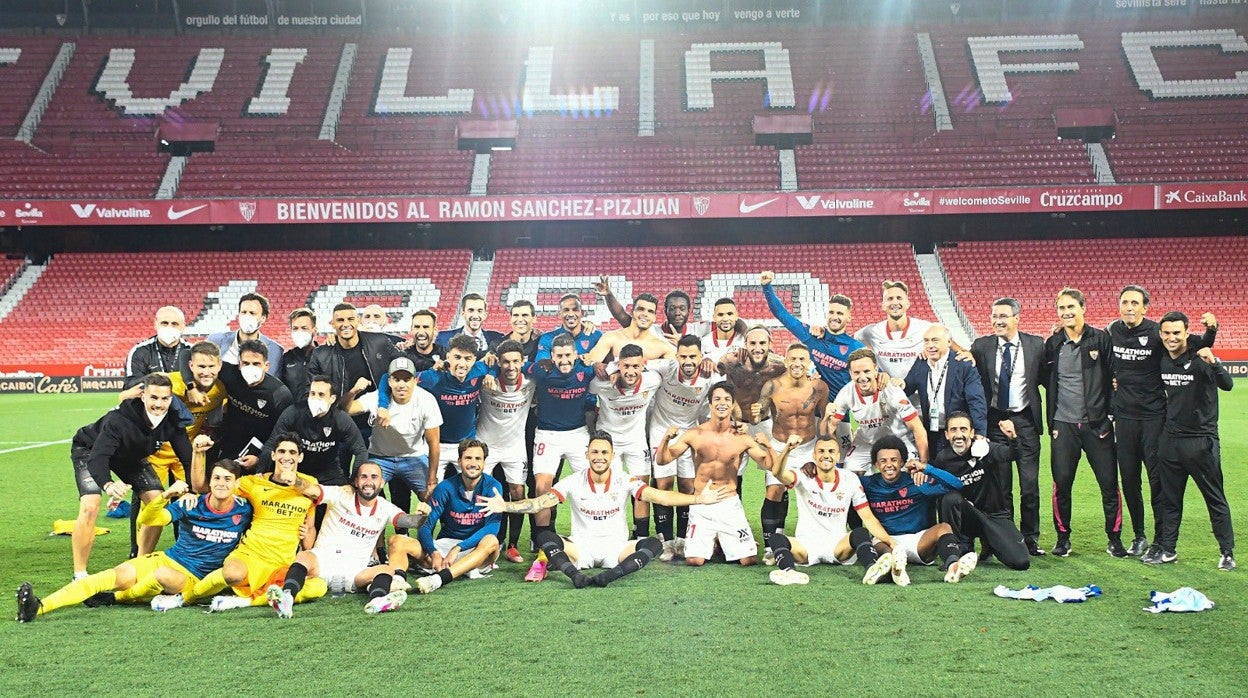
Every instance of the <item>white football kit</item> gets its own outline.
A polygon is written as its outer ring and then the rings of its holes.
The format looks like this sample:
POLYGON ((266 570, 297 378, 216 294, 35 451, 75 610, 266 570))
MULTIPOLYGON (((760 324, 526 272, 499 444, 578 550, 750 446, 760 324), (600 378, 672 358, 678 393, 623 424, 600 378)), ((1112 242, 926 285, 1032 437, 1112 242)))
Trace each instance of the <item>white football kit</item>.
POLYGON ((872 446, 877 439, 889 433, 899 436, 906 444, 912 457, 917 455, 917 449, 907 422, 919 418, 917 412, 901 388, 890 385, 883 390, 864 397, 851 382, 841 389, 830 405, 833 414, 844 423, 851 412, 858 425, 849 448, 844 457, 845 467, 860 475, 873 471, 870 454, 872 446))
POLYGON ((379 537, 388 525, 393 523, 404 512, 386 499, 377 496, 370 505, 363 505, 355 494, 348 494, 341 486, 322 487, 322 501, 328 505, 326 515, 314 546, 311 551, 317 558, 319 565, 318 577, 328 580, 341 576, 346 580, 349 591, 354 591, 354 577, 367 567, 379 537))
POLYGON ((489 452, 485 462, 485 472, 492 472, 497 465, 502 464, 506 484, 521 485, 526 483, 528 460, 525 439, 526 422, 534 399, 536 384, 521 374, 516 385, 512 386, 503 385, 499 377, 499 390, 493 392, 483 387, 478 418, 477 437, 487 444, 489 452))
POLYGON ((923 357, 923 336, 933 323, 918 318, 908 317, 906 326, 899 332, 889 330, 887 320, 861 328, 853 337, 874 351, 880 368, 892 377, 904 380, 915 360, 923 357))
POLYGON ((608 470, 606 483, 594 484, 590 470, 577 472, 559 481, 551 488, 562 503, 568 503, 572 511, 571 532, 569 538, 577 547, 578 558, 576 562, 579 570, 596 567, 611 568, 618 564, 620 555, 629 542, 629 534, 625 503, 630 498, 639 501, 642 492, 647 486, 643 481, 626 478, 622 472, 614 467, 608 470))

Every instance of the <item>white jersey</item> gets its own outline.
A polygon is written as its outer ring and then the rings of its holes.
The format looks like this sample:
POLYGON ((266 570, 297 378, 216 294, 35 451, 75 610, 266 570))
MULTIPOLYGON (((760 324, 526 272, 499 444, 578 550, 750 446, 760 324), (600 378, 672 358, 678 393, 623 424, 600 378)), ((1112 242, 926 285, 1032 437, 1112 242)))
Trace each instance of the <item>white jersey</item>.
POLYGON ((853 336, 876 353, 878 365, 892 377, 904 380, 915 360, 924 356, 923 336, 933 323, 918 318, 908 317, 906 326, 899 332, 890 331, 886 320, 862 328, 853 336))
POLYGON ((500 391, 493 391, 483 388, 481 394, 481 403, 478 418, 477 434, 479 439, 485 442, 492 450, 518 439, 522 442, 530 407, 534 399, 536 384, 521 373, 517 385, 512 387, 504 386, 499 378, 500 391))
POLYGON ((552 490, 563 504, 569 501, 572 512, 571 535, 572 540, 628 540, 629 532, 625 502, 630 498, 640 501, 640 494, 647 486, 643 481, 626 478, 624 473, 614 469, 608 470, 606 483, 599 485, 591 481, 592 472, 587 469, 564 478, 553 486, 552 490))
POLYGON ((647 361, 647 370, 652 371, 661 378, 660 386, 653 399, 650 420, 651 428, 664 428, 675 426, 685 429, 692 428, 702 421, 706 408, 707 397, 710 387, 723 379, 717 372, 705 378, 697 371, 690 380, 685 380, 678 362, 672 359, 647 361))
POLYGON ((831 405, 834 415, 843 422, 852 414, 857 424, 850 449, 845 455, 847 460, 852 452, 869 452, 877 439, 891 433, 903 439, 914 457, 916 449, 911 432, 906 422, 918 418, 918 413, 901 388, 891 385, 869 396, 862 396, 855 384, 851 383, 840 390, 831 405))
POLYGON ((383 498, 377 497, 371 505, 362 505, 355 494, 348 494, 341 486, 322 487, 322 497, 328 508, 313 550, 363 561, 359 567, 366 565, 376 546, 378 538, 387 526, 403 513, 401 509, 383 498))
POLYGON ((822 482, 817 476, 809 477, 799 470, 790 470, 798 477, 793 487, 796 493, 798 504, 798 516, 795 536, 802 541, 830 540, 834 543, 846 534, 848 509, 852 506, 856 511, 869 506, 859 477, 848 469, 836 468, 833 482, 822 482))
POLYGON ((419 457, 428 455, 428 444, 424 441, 425 430, 442 426, 443 420, 436 398, 426 390, 415 386, 410 400, 405 405, 392 401, 390 411, 390 426, 380 427, 375 421, 379 391, 373 391, 357 399, 372 415, 369 420, 373 427, 369 448, 369 454, 390 457, 419 457))
POLYGON ((716 332, 714 328, 711 331, 701 336, 702 350, 705 356, 718 363, 728 351, 740 348, 745 346, 744 335, 734 331, 727 340, 720 340, 716 338, 716 332))
POLYGON ((637 385, 632 389, 620 389, 613 378, 606 380, 595 378, 589 386, 589 392, 598 397, 598 415, 597 428, 602 429, 612 436, 617 450, 623 445, 646 445, 645 419, 648 405, 658 389, 662 380, 658 374, 651 371, 643 371, 637 385))

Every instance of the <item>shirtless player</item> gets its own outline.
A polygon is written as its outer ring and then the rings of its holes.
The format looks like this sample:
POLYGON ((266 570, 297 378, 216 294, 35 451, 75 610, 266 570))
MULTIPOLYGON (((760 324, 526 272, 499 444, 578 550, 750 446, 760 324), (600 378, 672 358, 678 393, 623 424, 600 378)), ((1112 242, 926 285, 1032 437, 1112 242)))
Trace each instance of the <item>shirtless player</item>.
MULTIPOLYGON (((696 492, 713 482, 732 484, 744 454, 748 454, 761 465, 769 466, 774 455, 768 444, 761 444, 737 432, 732 421, 736 406, 727 382, 719 382, 710 389, 710 420, 677 436, 678 428, 670 427, 657 448, 657 464, 665 465, 691 450, 696 468, 694 487, 696 492)), ((739 497, 731 497, 716 504, 691 506, 685 550, 686 564, 700 567, 712 556, 717 541, 727 560, 747 567, 757 563, 757 544, 753 537, 739 497)))
POLYGON ((628 344, 635 344, 641 347, 645 360, 675 358, 675 346, 649 330, 656 320, 658 304, 657 300, 652 294, 642 293, 634 299, 632 313, 632 323, 627 327, 605 333, 589 353, 586 363, 590 365, 603 362, 611 357, 618 355, 619 349, 628 344))

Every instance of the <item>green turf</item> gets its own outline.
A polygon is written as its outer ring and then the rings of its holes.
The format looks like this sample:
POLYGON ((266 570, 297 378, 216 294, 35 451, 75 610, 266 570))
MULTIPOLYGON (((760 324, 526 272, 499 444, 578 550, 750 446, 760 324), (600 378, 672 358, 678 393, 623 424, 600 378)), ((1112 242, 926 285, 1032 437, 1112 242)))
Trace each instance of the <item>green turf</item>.
MULTIPOLYGON (((395 693, 616 695, 860 693, 1083 695, 1244 695, 1245 640, 1248 635, 1248 568, 1225 574, 1214 569, 1217 555, 1203 503, 1189 486, 1179 563, 1156 568, 1105 555, 1095 483, 1085 464, 1075 485, 1074 553, 1069 559, 1040 558, 1028 572, 1012 573, 993 563, 982 567, 960 585, 944 585, 935 569, 912 569, 912 587, 862 587, 859 568, 816 567, 808 587, 775 587, 766 582, 767 569, 715 565, 698 570, 657 563, 605 590, 574 590, 557 573, 539 586, 520 582, 525 568, 504 562, 492 579, 454 584, 428 597, 413 596, 398 613, 366 618, 360 597, 324 600, 296 608, 293 620, 278 621, 267 607, 210 616, 189 608, 159 615, 141 607, 62 610, 27 625, 0 623, 0 696, 87 693, 153 695, 191 690, 266 695, 395 693), (1020 586, 1100 584, 1106 595, 1081 605, 1011 601, 991 596, 994 585, 1020 586), (1143 613, 1148 591, 1198 587, 1219 605, 1211 612, 1189 615, 1143 613)), ((69 538, 47 536, 51 520, 77 514, 66 443, 0 454, 0 588, 6 595, 27 579, 44 595, 69 579, 69 538)), ((111 396, 6 396, 0 400, 0 451, 33 442, 64 440, 112 402, 111 396)), ((1236 525, 1247 531, 1248 385, 1240 381, 1222 405, 1224 467, 1236 525)), ((93 571, 122 560, 127 546, 123 529, 109 519, 116 532, 99 539, 92 560, 93 571)), ((762 477, 754 472, 745 486, 748 517, 756 520, 762 477)), ((1042 504, 1044 543, 1053 544, 1046 496, 1042 504)), ((1050 481, 1042 465, 1042 491, 1050 481)))

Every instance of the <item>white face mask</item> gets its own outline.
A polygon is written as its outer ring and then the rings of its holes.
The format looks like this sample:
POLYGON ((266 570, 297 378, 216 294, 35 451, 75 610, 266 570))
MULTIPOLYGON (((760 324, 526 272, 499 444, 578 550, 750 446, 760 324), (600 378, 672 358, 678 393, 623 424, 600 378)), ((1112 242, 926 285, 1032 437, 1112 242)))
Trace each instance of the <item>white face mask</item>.
POLYGON ((153 428, 157 427, 163 420, 167 413, 167 412, 159 415, 155 415, 145 410, 146 417, 153 428))
POLYGON ((361 325, 360 329, 361 331, 376 332, 382 332, 382 326, 374 323, 367 324, 361 325))
POLYGON ((982 440, 977 439, 971 444, 970 451, 971 455, 976 458, 981 458, 985 456, 989 453, 989 446, 987 442, 982 440))
POLYGON ((244 334, 252 334, 256 332, 260 325, 259 319, 253 316, 247 315, 248 316, 241 315, 238 317, 239 327, 244 334))
POLYGON ((323 415, 329 410, 330 406, 327 401, 317 398, 309 397, 307 401, 308 406, 313 416, 318 417, 323 415))
POLYGON ((248 385, 253 385, 258 383, 263 379, 264 371, 261 367, 252 365, 240 367, 240 372, 243 378, 248 385))
POLYGON ((310 332, 297 330, 292 330, 290 335, 295 347, 301 349, 306 347, 311 343, 312 337, 312 333, 310 332))
POLYGON ((167 346, 171 346, 175 344, 180 340, 182 333, 178 328, 170 326, 163 326, 157 329, 156 334, 159 342, 167 346))

